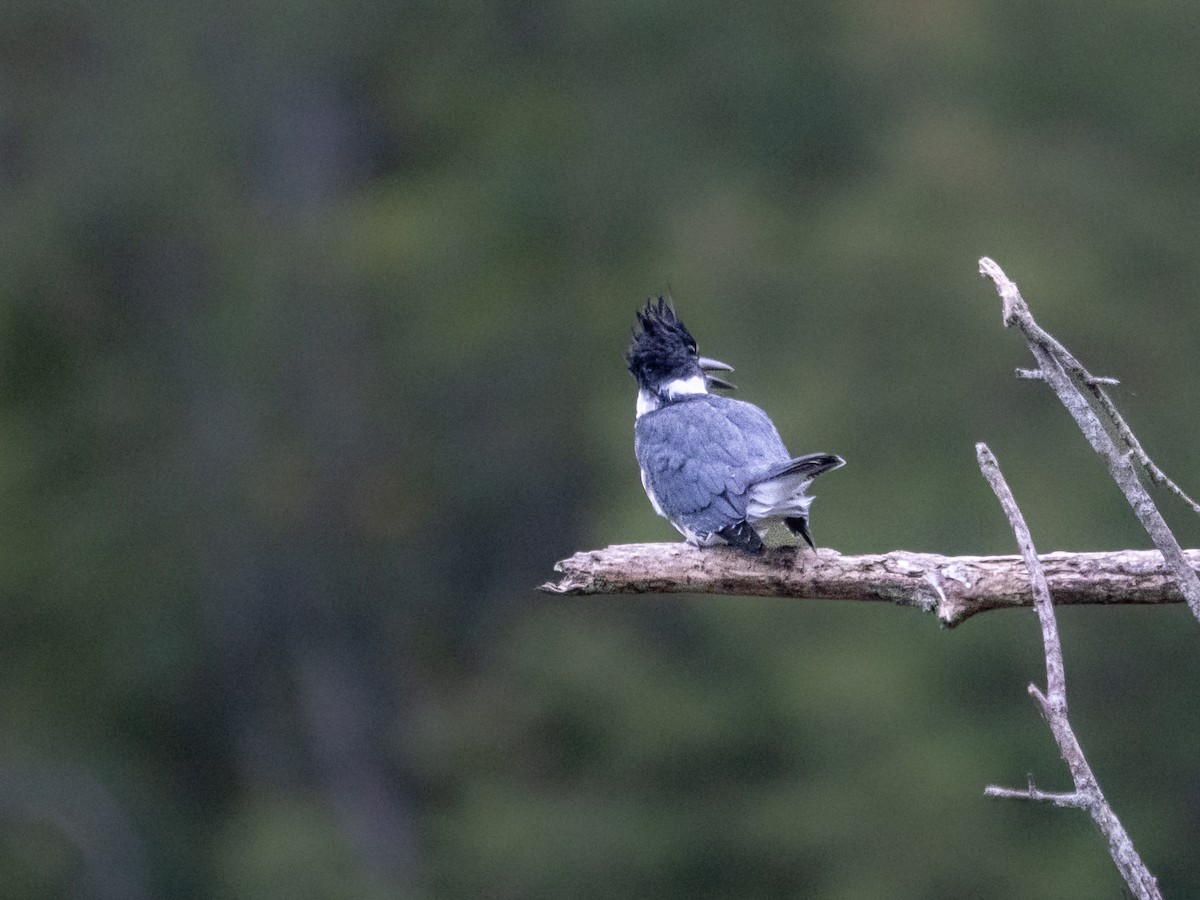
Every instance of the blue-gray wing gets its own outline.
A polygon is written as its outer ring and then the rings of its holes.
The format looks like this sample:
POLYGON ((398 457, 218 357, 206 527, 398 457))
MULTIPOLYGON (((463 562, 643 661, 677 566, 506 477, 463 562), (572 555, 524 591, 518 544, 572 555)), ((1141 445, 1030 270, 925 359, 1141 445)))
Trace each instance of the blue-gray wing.
POLYGON ((786 448, 766 413, 751 404, 715 395, 705 395, 671 404, 639 417, 635 427, 635 453, 651 491, 668 518, 699 534, 711 534, 745 520, 748 488, 767 473, 789 459, 786 448))

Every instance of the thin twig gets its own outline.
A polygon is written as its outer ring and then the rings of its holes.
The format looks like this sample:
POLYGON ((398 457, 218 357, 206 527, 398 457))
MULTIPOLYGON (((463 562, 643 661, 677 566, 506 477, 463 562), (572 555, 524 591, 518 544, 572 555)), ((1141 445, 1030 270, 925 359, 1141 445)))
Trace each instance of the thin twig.
POLYGON ((1036 699, 1071 774, 1075 791, 1063 794, 1038 792, 1031 780, 1026 791, 990 786, 984 790, 988 796, 1041 800, 1086 809, 1108 842, 1111 856, 1132 894, 1140 900, 1161 900, 1156 880, 1145 866, 1126 832, 1104 796, 1069 722, 1063 657, 1048 583, 1035 549, 1026 523, 990 449, 983 442, 976 445, 979 465, 1008 519, 1030 575, 1035 605, 1042 631, 1047 671, 1047 689, 1044 694, 1032 683, 1028 690, 1036 699))
MULTIPOLYGON (((1044 702, 1054 711, 1065 715, 1067 710, 1065 678, 1056 621, 1051 604, 1049 585, 1026 523, 990 449, 982 442, 976 445, 977 457, 982 473, 996 495, 1009 522, 1025 565, 1029 572, 1034 602, 1043 631, 1043 640, 1046 648, 1047 688, 1044 702)), ((1037 689, 1031 685, 1031 692, 1037 689)))
MULTIPOLYGON (((1044 375, 1040 369, 1027 369, 1018 367, 1015 371, 1017 378, 1028 380, 1045 380, 1044 375)), ((1089 376, 1082 381, 1090 386, 1093 385, 1104 385, 1115 386, 1120 384, 1119 380, 1115 378, 1100 376, 1089 376)))
POLYGON ((1026 800, 1049 803, 1062 808, 1087 808, 1088 800, 1077 791, 1063 792, 1047 792, 1037 789, 1031 778, 1026 789, 1015 789, 996 786, 989 786, 984 789, 985 796, 1002 799, 1026 800))
POLYGON ((1017 287, 994 261, 986 257, 980 260, 980 273, 993 281, 1003 303, 1003 320, 1006 327, 1015 325, 1020 329, 1039 366, 1040 377, 1054 390, 1096 452, 1104 459, 1113 478, 1124 493, 1135 514, 1161 553, 1194 615, 1200 620, 1200 580, 1140 479, 1134 460, 1144 468, 1153 480, 1166 486, 1200 514, 1200 506, 1189 497, 1152 462, 1102 387, 1102 380, 1095 377, 1060 343, 1037 325, 1017 287), (1095 400, 1125 448, 1118 446, 1076 381, 1080 383, 1095 400))

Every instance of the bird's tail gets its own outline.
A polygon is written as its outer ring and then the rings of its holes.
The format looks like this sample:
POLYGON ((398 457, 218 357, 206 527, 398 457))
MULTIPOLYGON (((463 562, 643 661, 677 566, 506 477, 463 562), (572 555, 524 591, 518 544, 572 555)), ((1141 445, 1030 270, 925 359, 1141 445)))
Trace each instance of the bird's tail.
POLYGON ((775 518, 783 518, 785 524, 792 533, 801 536, 810 546, 814 546, 808 523, 809 508, 813 498, 804 492, 815 477, 844 465, 844 460, 834 455, 814 453, 792 459, 769 469, 765 476, 750 487, 748 494, 747 519, 752 522, 775 518))
POLYGON ((836 455, 813 453, 792 459, 784 463, 779 464, 776 468, 768 472, 764 478, 760 479, 760 483, 777 479, 788 478, 812 479, 824 473, 843 466, 846 462, 836 455))

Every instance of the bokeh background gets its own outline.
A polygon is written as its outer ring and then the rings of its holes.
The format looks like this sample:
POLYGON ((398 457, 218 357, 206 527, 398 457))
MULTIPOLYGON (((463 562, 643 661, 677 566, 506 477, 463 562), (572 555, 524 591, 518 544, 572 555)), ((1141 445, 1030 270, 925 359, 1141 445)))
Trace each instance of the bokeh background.
MULTIPOLYGON (((818 541, 845 552, 1013 553, 1013 539, 974 462, 976 440, 994 448, 1043 551, 1149 546, 1117 490, 1046 387, 1012 377, 1029 357, 975 263, 990 254, 1019 282, 1040 320, 1097 372, 1123 379, 1114 394, 1153 457, 1193 493, 1200 489, 1196 388, 1200 374, 1200 5, 936 0, 900 3, 519 2, 12 2, 0 9, 0 895, 17 898, 1088 898, 1121 896, 1103 841, 1080 813, 984 800, 985 783, 1067 787, 1067 775, 1024 688, 1044 674, 1033 613, 991 613, 948 632, 912 609, 707 597, 551 598, 534 592, 557 560, 581 548, 678 537, 644 499, 631 452, 634 386, 622 359, 636 307, 668 290, 706 353, 736 365, 740 395, 767 408, 793 450, 839 452, 849 465, 822 482, 813 525, 818 541)), ((1061 611, 1073 719, 1096 772, 1168 897, 1200 896, 1200 628, 1183 607, 1061 611)), ((1200 546, 1200 521, 1164 496, 1182 544, 1200 546)))

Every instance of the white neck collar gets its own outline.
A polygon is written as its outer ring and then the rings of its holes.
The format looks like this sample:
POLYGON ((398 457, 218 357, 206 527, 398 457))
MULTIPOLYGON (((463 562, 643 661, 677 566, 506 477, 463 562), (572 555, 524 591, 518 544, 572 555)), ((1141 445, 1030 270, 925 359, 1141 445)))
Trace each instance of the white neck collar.
POLYGON ((662 406, 664 402, 674 401, 688 395, 708 394, 706 378, 702 375, 694 375, 687 378, 675 379, 663 385, 659 392, 652 393, 640 388, 638 393, 635 418, 639 418, 646 413, 655 411, 662 406))

